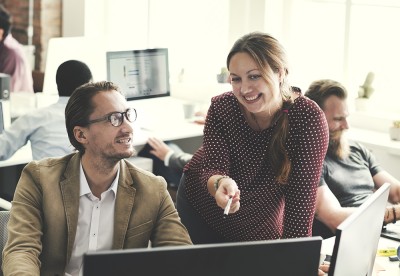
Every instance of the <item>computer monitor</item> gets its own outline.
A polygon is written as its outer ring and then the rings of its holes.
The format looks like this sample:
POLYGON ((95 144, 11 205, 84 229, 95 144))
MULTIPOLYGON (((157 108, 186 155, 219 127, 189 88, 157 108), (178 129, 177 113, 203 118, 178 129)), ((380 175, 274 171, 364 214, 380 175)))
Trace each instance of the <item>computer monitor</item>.
POLYGON ((155 49, 150 49, 123 51, 112 51, 106 52, 107 72, 107 80, 115 83, 119 86, 126 96, 127 100, 132 100, 143 99, 166 96, 170 96, 169 70, 168 59, 168 48, 153 48, 155 49))
POLYGON ((3 104, 1 100, 0 101, 0 134, 2 133, 5 127, 4 125, 3 110, 3 104))
POLYGON ((317 275, 322 241, 322 237, 309 237, 303 238, 263 241, 228 243, 186 246, 165 247, 141 249, 118 250, 88 253, 84 255, 83 270, 85 276, 117 275, 121 276, 136 275, 168 275, 179 276, 183 275, 198 276, 217 276, 250 275, 254 276, 261 275, 302 276, 317 275))
POLYGON ((364 276, 364 275, 371 276, 375 260, 379 240, 389 193, 390 183, 385 183, 372 195, 351 215, 337 227, 335 242, 333 250, 329 272, 329 276, 355 275, 364 276))

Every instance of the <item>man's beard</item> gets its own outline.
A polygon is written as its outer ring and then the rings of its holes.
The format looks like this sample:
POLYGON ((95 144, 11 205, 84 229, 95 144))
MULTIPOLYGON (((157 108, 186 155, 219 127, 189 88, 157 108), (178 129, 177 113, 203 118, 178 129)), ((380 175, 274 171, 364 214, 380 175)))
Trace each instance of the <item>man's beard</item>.
POLYGON ((330 132, 329 137, 329 142, 327 154, 328 154, 335 157, 340 159, 344 159, 349 156, 350 150, 349 144, 344 131, 341 130, 339 131, 330 132))

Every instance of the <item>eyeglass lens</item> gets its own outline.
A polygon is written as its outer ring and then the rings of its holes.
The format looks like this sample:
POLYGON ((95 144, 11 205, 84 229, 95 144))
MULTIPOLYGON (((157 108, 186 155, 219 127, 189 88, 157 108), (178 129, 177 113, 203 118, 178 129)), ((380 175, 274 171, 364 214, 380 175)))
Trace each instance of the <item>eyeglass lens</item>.
POLYGON ((123 116, 125 115, 126 119, 130 122, 132 122, 136 120, 136 113, 134 110, 130 109, 125 112, 117 112, 110 115, 110 121, 113 126, 119 126, 122 124, 123 120, 123 116))

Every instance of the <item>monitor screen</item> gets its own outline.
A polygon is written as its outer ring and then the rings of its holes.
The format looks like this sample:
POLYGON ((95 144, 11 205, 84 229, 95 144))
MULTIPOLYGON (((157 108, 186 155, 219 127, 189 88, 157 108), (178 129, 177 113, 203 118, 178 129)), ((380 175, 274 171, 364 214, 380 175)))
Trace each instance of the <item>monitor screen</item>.
POLYGON ((385 183, 373 194, 353 213, 337 227, 335 242, 333 250, 329 272, 329 276, 352 275, 371 276, 374 264, 385 212, 388 199, 390 184, 385 183))
POLYGON ((137 249, 113 250, 100 252, 89 252, 84 255, 83 274, 100 276, 105 275, 117 275, 121 276, 136 275, 171 275, 210 276, 257 275, 303 276, 316 275, 318 269, 322 239, 318 237, 308 237, 306 238, 288 239, 264 241, 226 243, 186 246, 164 247, 137 249))
POLYGON ((170 95, 168 56, 168 48, 156 48, 154 49, 135 50, 125 51, 116 51, 106 52, 107 66, 107 80, 117 84, 125 95, 128 100, 143 99, 170 95))

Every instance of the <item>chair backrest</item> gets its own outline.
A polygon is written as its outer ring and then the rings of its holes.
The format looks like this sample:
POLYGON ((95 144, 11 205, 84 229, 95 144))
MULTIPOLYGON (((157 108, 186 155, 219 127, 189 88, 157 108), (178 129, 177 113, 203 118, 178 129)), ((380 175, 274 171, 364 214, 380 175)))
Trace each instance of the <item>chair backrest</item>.
POLYGON ((7 241, 8 234, 7 229, 7 224, 9 220, 10 215, 10 211, 0 211, 0 276, 2 276, 3 275, 1 267, 2 263, 2 253, 5 245, 7 241))
POLYGON ((11 208, 11 204, 12 206, 11 202, 5 200, 1 198, 0 199, 0 211, 9 211, 11 208))

